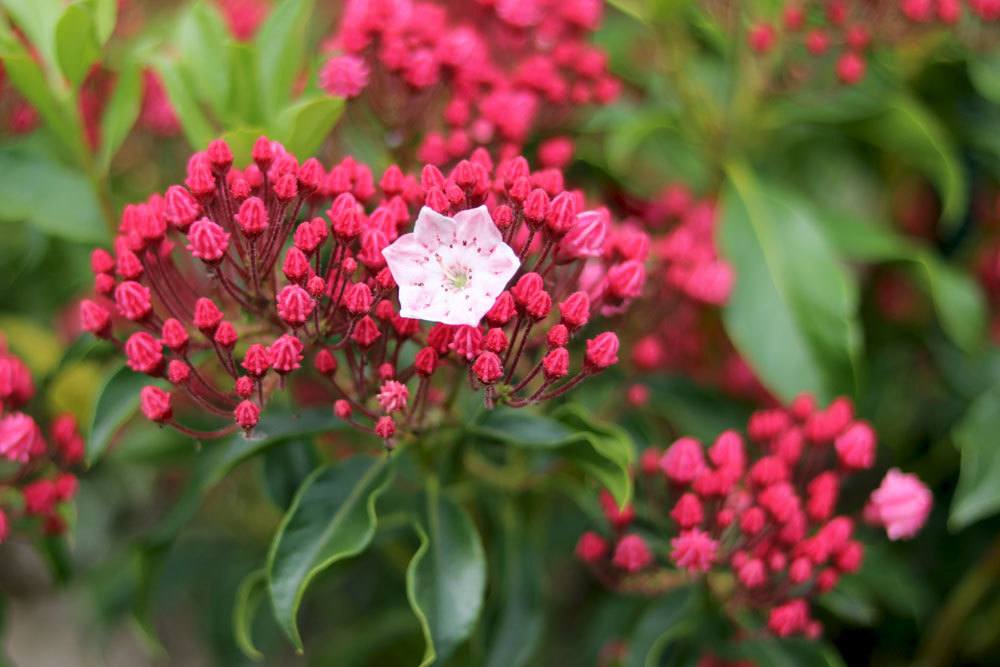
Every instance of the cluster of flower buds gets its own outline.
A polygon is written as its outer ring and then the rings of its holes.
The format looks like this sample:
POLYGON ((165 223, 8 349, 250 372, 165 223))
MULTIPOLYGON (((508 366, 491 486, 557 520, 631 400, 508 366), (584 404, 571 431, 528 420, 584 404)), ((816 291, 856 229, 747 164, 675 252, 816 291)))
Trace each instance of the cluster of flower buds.
MULTIPOLYGON (((608 72, 606 54, 586 41, 602 22, 603 0, 477 0, 464 3, 402 0, 350 0, 346 5, 338 27, 326 48, 336 54, 327 62, 320 76, 320 85, 331 94, 353 98, 363 92, 382 117, 401 130, 413 126, 432 130, 424 135, 419 159, 439 166, 459 160, 475 146, 501 146, 501 157, 514 156, 537 127, 558 127, 574 107, 592 103, 606 104, 618 96, 620 85, 608 72), (443 117, 445 126, 426 128, 426 119, 443 117)), ((558 158, 565 155, 565 141, 551 146, 546 158, 558 158)), ((562 166, 557 162, 543 161, 544 166, 562 166)))
POLYGON ((338 416, 389 441, 399 429, 417 429, 462 382, 483 390, 487 406, 500 402, 518 407, 553 398, 617 361, 618 337, 608 330, 585 341, 581 362, 572 363, 570 348, 596 314, 617 315, 642 292, 649 241, 641 231, 614 227, 606 210, 585 210, 582 192, 566 189, 560 170, 532 171, 522 156, 495 165, 482 148, 447 174, 428 164, 418 179, 390 166, 376 183, 370 168, 348 157, 327 171, 316 158, 300 162, 279 144, 261 137, 253 148, 253 163, 240 171, 226 142, 217 140, 189 160, 186 182, 124 209, 113 254, 99 248, 92 253, 96 297, 80 303, 81 327, 120 346, 132 370, 166 380, 174 390, 153 383, 141 391, 141 408, 148 418, 202 439, 254 428, 269 397, 293 375, 322 382, 338 416), (173 413, 177 394, 202 411, 236 421, 215 431, 201 432, 180 424, 173 413))
POLYGON ((72 499, 77 490, 77 479, 69 470, 84 458, 84 442, 73 417, 64 413, 49 424, 49 442, 35 419, 23 411, 35 395, 35 387, 29 370, 21 360, 6 349, 6 344, 0 341, 0 454, 2 474, 0 478, 0 543, 10 535, 11 525, 21 519, 39 520, 46 534, 61 534, 67 525, 59 511, 61 506, 72 499))
MULTIPOLYGON (((842 397, 820 410, 811 396, 801 395, 787 408, 762 409, 750 417, 747 429, 748 442, 737 431, 724 431, 707 449, 694 438, 682 437, 664 451, 649 448, 640 457, 637 486, 641 504, 619 508, 607 494, 602 495, 602 505, 615 536, 613 544, 595 532, 584 533, 579 542, 576 555, 612 584, 653 566, 658 560, 696 576, 715 571, 732 572, 737 586, 726 603, 733 608, 751 608, 767 614, 769 631, 778 636, 796 635, 819 636, 822 626, 810 616, 809 598, 834 588, 842 574, 856 572, 863 560, 863 546, 855 537, 855 520, 836 511, 841 487, 852 474, 873 467, 876 454, 876 435, 869 423, 855 418, 851 401, 842 397), (643 532, 661 534, 668 525, 672 538, 663 553, 655 553, 643 532)), ((931 492, 915 477, 893 469, 872 494, 863 514, 866 521, 884 527, 892 540, 915 536, 928 516, 932 502, 931 492)))
POLYGON ((934 25, 952 28, 962 20, 964 4, 968 6, 969 14, 981 22, 990 23, 1000 20, 1000 3, 995 0, 969 0, 966 4, 959 0, 901 0, 878 2, 855 0, 794 0, 785 6, 780 27, 768 22, 758 22, 751 27, 747 37, 751 49, 760 54, 767 54, 778 48, 791 64, 788 71, 796 80, 808 74, 808 60, 835 54, 834 68, 837 78, 845 85, 854 85, 864 78, 867 67, 866 52, 874 45, 890 45, 904 40, 915 30, 934 25))

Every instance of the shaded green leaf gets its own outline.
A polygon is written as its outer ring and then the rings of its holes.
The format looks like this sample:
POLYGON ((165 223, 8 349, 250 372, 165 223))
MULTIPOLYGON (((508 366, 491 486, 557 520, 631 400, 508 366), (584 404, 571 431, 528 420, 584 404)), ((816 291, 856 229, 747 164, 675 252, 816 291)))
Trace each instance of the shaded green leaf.
POLYGON ((343 99, 326 96, 322 96, 300 101, 284 110, 279 118, 275 134, 291 153, 307 155, 315 153, 333 128, 343 111, 344 103, 343 99))
POLYGON ((621 506, 631 501, 632 483, 629 472, 634 453, 628 434, 618 427, 593 421, 577 406, 565 405, 550 418, 523 410, 500 408, 489 412, 484 419, 469 428, 473 434, 526 449, 542 452, 550 451, 577 465, 608 489, 621 506))
POLYGON ((233 632, 237 645, 246 656, 253 660, 260 660, 265 656, 254 646, 252 634, 253 622, 261 602, 265 599, 267 588, 266 570, 260 569, 249 573, 241 583, 237 591, 232 618, 233 632))
POLYGON ((407 570, 407 597, 424 633, 426 645, 421 667, 445 660, 471 635, 481 612, 486 582, 485 557, 479 535, 470 517, 458 504, 432 487, 425 495, 426 502, 422 517, 416 527, 421 543, 407 570))
POLYGON ((107 170, 113 158, 133 127, 140 112, 142 99, 142 77, 138 65, 130 65, 121 71, 117 78, 115 88, 101 119, 101 145, 98 159, 102 172, 107 170))
POLYGON ((813 640, 797 639, 755 638, 740 641, 735 652, 735 657, 754 660, 758 664, 773 667, 798 667, 802 665, 808 665, 816 667, 847 667, 834 647, 825 642, 813 640))
POLYGON ((56 52, 60 69, 75 88, 79 86, 100 56, 100 47, 92 13, 81 4, 75 3, 66 7, 56 26, 56 52))
POLYGON ((737 278, 733 293, 722 314, 726 329, 736 346, 764 383, 780 397, 789 400, 802 391, 811 392, 825 403, 842 394, 853 394, 857 384, 857 365, 861 342, 860 329, 857 319, 857 286, 843 267, 807 206, 786 194, 763 187, 744 167, 730 166, 729 183, 722 197, 721 253, 733 264, 737 278))
POLYGON ((310 581, 320 572, 336 562, 357 554, 366 549, 374 534, 377 521, 374 503, 392 478, 387 456, 376 458, 359 454, 350 459, 319 469, 305 481, 274 536, 267 560, 268 588, 277 621, 298 649, 303 650, 296 622, 296 617, 302 597, 310 581))
POLYGON ((179 63, 162 58, 154 61, 153 65, 160 76, 172 106, 180 122, 186 138, 192 147, 199 150, 204 148, 216 136, 216 131, 206 115, 197 102, 195 91, 191 89, 182 74, 179 63))
POLYGON ((900 95, 888 102, 886 111, 865 124, 864 133, 870 142, 888 151, 894 156, 921 171, 935 184, 942 200, 942 219, 952 227, 959 223, 966 210, 968 197, 965 174, 956 148, 951 137, 932 112, 916 99, 900 95))
POLYGON ((92 465, 103 455, 117 431, 138 409, 140 389, 151 382, 149 377, 135 372, 126 366, 121 366, 106 381, 99 393, 87 444, 86 459, 87 465, 92 465))
POLYGON ((727 429, 743 429, 752 411, 752 406, 736 402, 719 392, 699 385, 689 378, 681 376, 650 376, 642 379, 642 383, 649 387, 651 394, 651 404, 656 415, 666 417, 680 432, 708 442, 727 429))
POLYGON ((306 48, 306 35, 314 4, 313 0, 283 0, 272 9, 269 17, 259 30, 255 40, 259 89, 264 116, 273 118, 289 99, 293 82, 302 67, 306 48))
POLYGON ((997 435, 1000 431, 1000 387, 994 387, 976 400, 954 430, 953 435, 954 442, 961 452, 961 464, 958 484, 950 511, 949 524, 953 530, 959 530, 996 513, 1000 508, 1000 446, 997 442, 997 435))
POLYGON ((684 621, 688 616, 692 599, 692 590, 686 586, 669 592, 659 598, 646 609, 640 617, 630 637, 628 657, 624 667, 655 667, 660 664, 661 657, 671 640, 676 638, 684 632, 684 621))
POLYGON ((265 485, 269 496, 278 508, 284 511, 290 507, 295 495, 307 477, 319 466, 320 462, 312 443, 307 439, 290 441, 280 448, 269 448, 263 454, 262 462, 265 485))
POLYGON ((37 151, 22 150, 12 147, 0 150, 0 201, 4 202, 0 210, 0 220, 11 222, 26 221, 48 234, 73 241, 89 243, 106 242, 107 234, 99 204, 89 182, 77 171, 68 168, 37 151))
POLYGON ((195 2, 179 19, 175 39, 180 55, 180 62, 185 78, 197 99, 207 103, 217 117, 224 117, 228 110, 229 90, 230 85, 228 47, 231 37, 224 20, 215 6, 206 2, 195 2))

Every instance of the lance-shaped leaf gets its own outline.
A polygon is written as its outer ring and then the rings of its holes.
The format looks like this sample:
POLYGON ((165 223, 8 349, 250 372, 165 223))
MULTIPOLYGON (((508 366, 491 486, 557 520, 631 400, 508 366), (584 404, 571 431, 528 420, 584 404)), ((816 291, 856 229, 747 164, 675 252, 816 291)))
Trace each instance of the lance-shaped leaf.
POLYGON ((391 470, 387 458, 358 455, 339 463, 319 469, 304 482, 273 539, 267 562, 268 588, 276 620, 300 652, 303 647, 296 621, 297 612, 303 595, 309 583, 316 575, 336 562, 360 553, 368 546, 375 532, 377 521, 375 506, 377 499, 390 482, 391 470))
POLYGON ((416 527, 421 543, 407 570, 407 597, 425 635, 426 647, 421 667, 446 660, 472 632, 481 613, 486 581, 485 556, 478 532, 468 514, 455 502, 432 487, 426 495, 425 511, 416 527))

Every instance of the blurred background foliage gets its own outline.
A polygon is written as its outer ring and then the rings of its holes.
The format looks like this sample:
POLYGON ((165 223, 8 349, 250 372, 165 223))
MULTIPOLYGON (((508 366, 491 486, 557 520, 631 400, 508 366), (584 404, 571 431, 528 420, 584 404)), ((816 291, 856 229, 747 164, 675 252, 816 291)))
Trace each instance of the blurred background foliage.
MULTIPOLYGON (((880 434, 883 462, 915 471, 934 488, 936 503, 929 526, 912 542, 870 547, 865 568, 822 601, 829 643, 747 644, 761 664, 998 664, 1000 655, 1000 355, 994 341, 996 303, 977 281, 977 261, 997 239, 1000 160, 1000 32, 988 25, 972 36, 929 30, 872 52, 865 78, 854 87, 837 84, 831 53, 804 85, 787 85, 776 60, 751 53, 744 35, 753 20, 778 20, 783 3, 614 0, 597 36, 626 90, 616 104, 577 119, 572 177, 617 202, 652 197, 675 181, 720 202, 722 221, 717 243, 737 274, 736 289, 721 315, 725 331, 768 389, 782 400, 808 389, 824 400, 849 394, 880 434)), ((221 134, 241 162, 260 133, 275 137, 299 155, 317 153, 327 161, 348 151, 378 169, 407 157, 370 113, 356 112, 317 90, 318 43, 332 24, 339 4, 280 0, 252 39, 236 40, 213 2, 1 0, 0 49, 6 80, 39 114, 37 131, 5 134, 0 142, 0 331, 41 381, 49 408, 73 412, 89 430, 90 455, 69 540, 31 546, 15 540, 0 549, 7 655, 13 664, 38 664, 49 648, 77 664, 248 664, 261 653, 268 664, 413 665, 425 649, 420 622, 407 603, 408 571, 422 536, 394 518, 392 492, 380 501, 380 524, 365 558, 342 553, 311 585, 297 614, 306 654, 297 656, 263 601, 259 571, 294 493, 320 463, 338 459, 343 434, 292 432, 246 449, 236 439, 202 449, 178 435, 132 418, 139 383, 118 377, 112 350, 79 334, 73 303, 90 289, 89 251, 112 238, 121 206, 181 180, 187 155, 221 134), (164 137, 139 123, 146 71, 156 71, 178 118, 180 134, 164 137), (84 102, 100 78, 114 83, 96 112, 84 102)), ((448 664, 690 664, 726 636, 710 600, 685 590, 652 601, 604 592, 573 560, 573 545, 599 511, 577 484, 533 484, 492 474, 490 437, 481 437, 453 454, 478 473, 481 484, 458 488, 477 529, 454 537, 456 550, 485 563, 485 609, 448 664)), ((576 399, 601 417, 621 424, 637 449, 684 433, 704 437, 744 422, 750 406, 679 374, 643 377, 653 393, 645 408, 624 404, 619 388, 635 378, 622 371, 591 381, 576 399)))

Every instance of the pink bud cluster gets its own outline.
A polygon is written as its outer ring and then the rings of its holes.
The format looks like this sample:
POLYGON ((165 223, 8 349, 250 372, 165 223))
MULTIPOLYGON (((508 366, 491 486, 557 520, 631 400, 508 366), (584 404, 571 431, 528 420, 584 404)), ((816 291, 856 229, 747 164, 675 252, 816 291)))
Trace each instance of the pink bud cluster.
MULTIPOLYGON (((503 146, 502 157, 515 155, 539 126, 557 127, 573 108, 586 104, 606 104, 617 96, 620 84, 608 72, 606 54, 586 41, 602 20, 603 0, 471 0, 465 3, 401 0, 349 0, 327 49, 341 54, 330 58, 320 75, 320 85, 333 95, 355 97, 365 91, 369 103, 398 128, 419 127, 432 130, 424 136, 419 159, 440 166, 460 159, 476 146, 503 146), (443 116, 445 127, 426 128, 426 118, 443 116)), ((560 166, 559 158, 565 158, 565 143, 551 145, 542 160, 546 166, 560 166)))
POLYGON ((809 60, 835 54, 834 69, 838 80, 845 85, 855 85, 865 77, 867 66, 866 52, 874 46, 899 42, 915 30, 935 25, 949 28, 959 23, 967 6, 969 15, 984 23, 1000 21, 1000 3, 996 0, 898 0, 892 2, 868 2, 860 0, 794 0, 785 5, 779 26, 769 22, 759 22, 750 27, 747 36, 749 47, 760 56, 779 50, 789 64, 789 73, 799 79, 808 74, 809 60))
POLYGON ((610 330, 583 340, 585 329, 599 313, 618 314, 642 291, 648 238, 634 230, 625 233, 613 225, 606 211, 586 211, 582 193, 565 187, 562 172, 552 169, 532 171, 523 156, 494 163, 482 148, 447 174, 426 165, 418 179, 391 165, 377 181, 369 168, 349 157, 328 169, 312 158, 300 163, 279 144, 262 137, 253 148, 253 163, 237 170, 228 146, 219 139, 189 160, 186 182, 124 209, 113 254, 98 248, 92 255, 96 297, 80 303, 81 328, 118 344, 132 370, 164 381, 142 389, 141 408, 148 418, 202 439, 255 427, 269 398, 293 376, 325 385, 336 415, 389 441, 399 430, 419 428, 459 383, 484 390, 485 403, 524 406, 553 398, 618 361, 619 340, 610 330), (484 206, 492 222, 486 222, 516 254, 520 269, 507 286, 500 284, 493 305, 477 325, 426 324, 400 316, 399 288, 382 252, 412 226, 421 206, 447 216, 484 206), (235 421, 215 431, 199 432, 180 424, 173 413, 179 396, 195 409, 235 421), (583 349, 577 362, 570 350, 576 340, 583 349))
POLYGON ((9 537, 12 522, 22 518, 36 518, 41 520, 43 530, 48 534, 59 534, 65 530, 65 523, 59 512, 60 506, 74 498, 77 486, 76 476, 66 471, 83 460, 84 442, 73 417, 67 414, 58 417, 50 423, 48 441, 35 418, 24 411, 36 393, 29 369, 19 358, 8 352, 4 343, 0 339, 0 458, 6 461, 0 481, 0 543, 9 537))
MULTIPOLYGON (((613 544, 594 531, 581 536, 576 555, 612 583, 661 561, 696 576, 713 571, 731 571, 738 586, 727 603, 764 612, 772 634, 818 636, 822 626, 810 616, 809 598, 832 589, 843 574, 855 572, 862 564, 864 548, 855 537, 855 519, 836 512, 841 488, 852 475, 875 465, 876 435, 870 424, 855 417, 851 401, 840 397, 822 410, 809 395, 800 396, 787 408, 762 409, 749 417, 747 439, 735 431, 722 432, 708 448, 694 438, 682 437, 663 451, 651 447, 642 453, 637 474, 638 505, 620 509, 606 492, 600 500, 615 536, 613 544), (649 523, 656 531, 669 527, 669 550, 656 554, 638 528, 649 523)), ((871 523, 884 526, 891 540, 914 536, 926 521, 932 502, 930 491, 914 476, 891 470, 869 501, 863 517, 871 523)))

